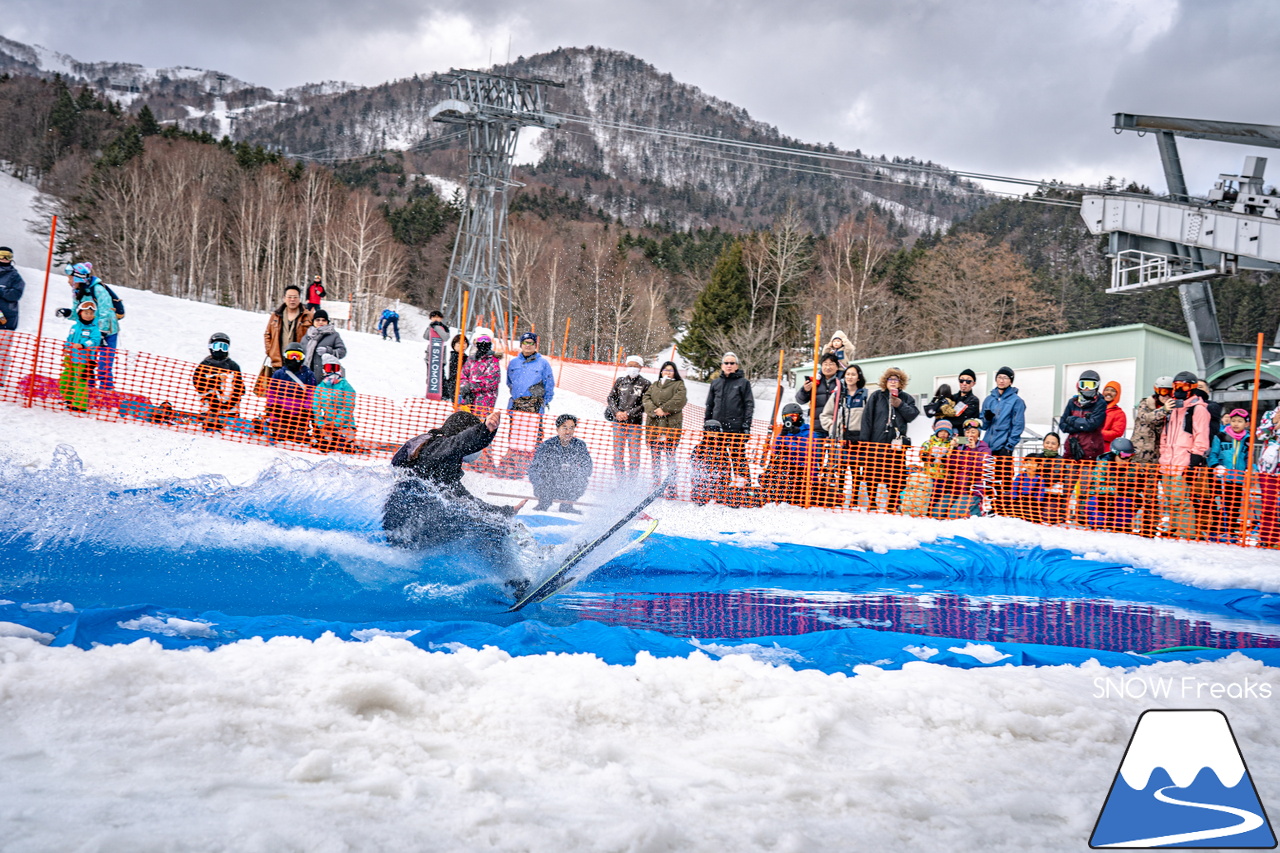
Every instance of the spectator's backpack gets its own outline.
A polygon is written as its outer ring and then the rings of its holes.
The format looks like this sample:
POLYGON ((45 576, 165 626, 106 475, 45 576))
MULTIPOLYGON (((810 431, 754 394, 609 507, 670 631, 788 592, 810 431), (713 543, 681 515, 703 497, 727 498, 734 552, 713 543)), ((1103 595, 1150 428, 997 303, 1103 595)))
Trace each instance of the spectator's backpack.
POLYGON ((116 315, 117 320, 121 320, 125 318, 125 307, 123 301, 114 291, 111 287, 104 282, 97 282, 107 291, 112 303, 112 309, 116 315))

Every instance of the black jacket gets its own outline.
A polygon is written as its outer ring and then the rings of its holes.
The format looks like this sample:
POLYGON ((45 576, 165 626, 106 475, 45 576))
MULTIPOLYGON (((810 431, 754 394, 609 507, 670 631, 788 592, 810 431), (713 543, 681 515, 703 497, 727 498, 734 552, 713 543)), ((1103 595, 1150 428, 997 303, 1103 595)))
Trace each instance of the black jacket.
POLYGON ((383 525, 392 544, 416 548, 445 543, 470 536, 496 546, 509 530, 508 518, 513 514, 513 508, 490 505, 472 496, 462 484, 462 464, 464 457, 482 450, 492 442, 494 435, 481 422, 454 436, 446 436, 429 433, 418 436, 401 446, 393 457, 391 466, 406 469, 411 475, 398 481, 384 504, 383 525))
POLYGON ((538 444, 528 474, 535 493, 540 499, 557 500, 576 500, 585 492, 593 469, 593 462, 587 445, 581 439, 573 438, 568 446, 564 446, 557 435, 538 444))
MULTIPOLYGON (((821 414, 829 398, 841 381, 840 373, 827 378, 820 374, 814 387, 816 391, 816 414, 821 414)), ((801 384, 795 395, 795 401, 799 404, 806 407, 806 420, 808 416, 807 408, 810 403, 810 395, 801 384)))
POLYGON ((606 420, 615 421, 615 414, 624 411, 627 415, 626 423, 638 425, 642 423, 644 411, 643 398, 651 384, 650 380, 640 377, 621 376, 617 379, 607 398, 607 403, 604 415, 606 420))
POLYGON ((24 280, 13 265, 0 266, 0 313, 6 318, 6 324, 0 326, 0 330, 9 331, 17 331, 19 324, 19 301, 23 294, 25 286, 24 280))
POLYGON ((907 425, 919 415, 913 395, 904 391, 898 392, 902 403, 896 408, 889 402, 890 396, 887 390, 877 389, 869 397, 864 411, 861 430, 861 441, 872 441, 882 443, 889 443, 896 438, 906 439, 907 425))
POLYGON ((982 419, 981 402, 977 396, 971 392, 957 392, 950 395, 937 395, 923 406, 923 412, 927 417, 935 419, 942 418, 950 422, 956 431, 955 435, 963 435, 962 426, 964 421, 973 418, 982 419), (946 414, 942 411, 945 402, 949 402, 952 411, 959 414, 946 414))
POLYGON ((754 407, 754 400, 751 386, 740 370, 728 376, 723 375, 712 382, 707 397, 705 407, 705 420, 716 420, 721 424, 725 432, 742 433, 750 433, 754 407))

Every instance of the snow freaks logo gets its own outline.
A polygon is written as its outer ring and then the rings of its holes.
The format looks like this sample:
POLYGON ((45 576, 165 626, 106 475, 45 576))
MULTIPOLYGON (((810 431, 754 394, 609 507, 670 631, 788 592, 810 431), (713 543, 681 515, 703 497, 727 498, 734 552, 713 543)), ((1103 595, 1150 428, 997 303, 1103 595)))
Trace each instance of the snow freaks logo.
POLYGON ((1195 848, 1272 849, 1278 845, 1225 714, 1215 710, 1150 710, 1141 714, 1090 839, 1090 848, 1195 848))

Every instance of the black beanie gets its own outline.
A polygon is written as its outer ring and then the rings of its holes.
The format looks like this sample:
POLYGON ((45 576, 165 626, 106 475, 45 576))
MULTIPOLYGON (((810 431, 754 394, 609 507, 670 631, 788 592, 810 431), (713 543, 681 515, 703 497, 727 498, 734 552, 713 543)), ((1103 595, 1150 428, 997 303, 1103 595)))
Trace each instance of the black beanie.
POLYGON ((313 314, 313 320, 324 319, 327 323, 330 319, 326 309, 316 309, 313 314))
POLYGON ((968 377, 976 382, 976 373, 971 369, 966 369, 959 372, 958 378, 968 377))
POLYGON ((431 431, 440 436, 454 436, 460 434, 469 428, 483 422, 475 415, 468 412, 455 412, 448 417, 441 426, 431 431))
POLYGON ((1003 366, 996 371, 997 376, 1001 375, 1005 375, 1009 377, 1011 381, 1013 380, 1015 375, 1013 369, 1007 366, 1003 366))

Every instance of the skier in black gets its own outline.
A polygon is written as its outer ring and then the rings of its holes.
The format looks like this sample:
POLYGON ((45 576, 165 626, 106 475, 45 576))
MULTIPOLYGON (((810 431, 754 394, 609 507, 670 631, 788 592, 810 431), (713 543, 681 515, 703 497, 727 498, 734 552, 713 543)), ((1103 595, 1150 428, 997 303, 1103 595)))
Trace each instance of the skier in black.
POLYGON ((501 413, 494 411, 483 421, 469 412, 457 412, 449 416, 442 425, 408 441, 393 455, 392 466, 405 469, 407 474, 398 481, 384 504, 383 526, 389 542, 400 547, 419 549, 464 540, 498 567, 510 568, 514 561, 514 552, 509 538, 518 531, 511 519, 523 505, 523 501, 513 506, 496 506, 477 499, 461 483, 463 462, 478 454, 492 442, 501 421, 501 413))

